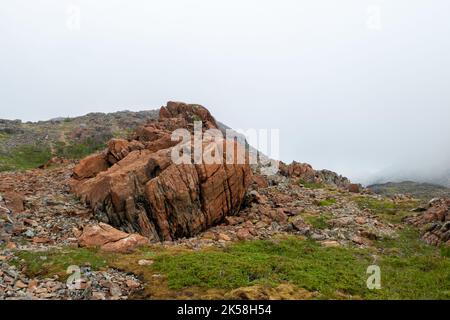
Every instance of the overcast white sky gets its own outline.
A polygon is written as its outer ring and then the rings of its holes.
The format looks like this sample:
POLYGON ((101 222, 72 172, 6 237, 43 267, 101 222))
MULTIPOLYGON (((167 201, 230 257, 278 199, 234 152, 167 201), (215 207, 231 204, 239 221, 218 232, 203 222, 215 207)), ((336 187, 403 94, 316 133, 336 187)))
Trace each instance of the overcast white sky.
POLYGON ((450 1, 444 0, 270 0, 132 0, 72 0, 11 1, 0 0, 0 118, 36 120, 79 115, 95 111, 109 112, 126 109, 134 110, 153 109, 170 100, 200 103, 208 107, 216 118, 234 128, 281 128, 281 158, 285 161, 295 160, 312 163, 314 167, 332 169, 363 183, 389 172, 404 172, 405 177, 437 175, 449 168, 450 152, 450 1))

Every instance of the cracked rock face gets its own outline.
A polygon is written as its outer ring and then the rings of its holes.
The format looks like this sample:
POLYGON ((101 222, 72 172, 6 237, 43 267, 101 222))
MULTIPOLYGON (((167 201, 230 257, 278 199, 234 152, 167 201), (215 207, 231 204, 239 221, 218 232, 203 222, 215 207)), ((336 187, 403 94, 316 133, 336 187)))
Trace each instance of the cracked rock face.
POLYGON ((222 160, 212 164, 177 164, 172 161, 172 152, 179 141, 172 141, 171 136, 174 129, 185 128, 192 134, 194 121, 202 121, 204 129, 218 129, 216 122, 207 109, 197 105, 189 105, 182 103, 169 102, 166 107, 161 107, 159 120, 155 120, 138 129, 131 140, 112 139, 103 153, 90 156, 80 162, 74 169, 72 189, 83 201, 91 206, 97 218, 130 233, 136 232, 152 240, 164 241, 192 236, 222 221, 226 216, 237 214, 245 196, 246 191, 252 180, 252 174, 247 160, 245 164, 238 164, 236 156, 230 160, 226 155, 226 151, 233 147, 235 154, 245 153, 245 148, 236 142, 232 142, 221 139, 213 139, 201 142, 204 153, 222 160))

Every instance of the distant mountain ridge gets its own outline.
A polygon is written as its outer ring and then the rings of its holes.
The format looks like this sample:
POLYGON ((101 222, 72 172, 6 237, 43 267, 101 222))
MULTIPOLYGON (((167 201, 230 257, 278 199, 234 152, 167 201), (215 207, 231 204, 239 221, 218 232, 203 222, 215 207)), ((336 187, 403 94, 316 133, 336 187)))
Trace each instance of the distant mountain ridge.
POLYGON ((398 194, 410 194, 416 198, 428 201, 433 198, 450 198, 450 188, 441 185, 428 183, 422 183, 410 181, 406 181, 402 182, 391 182, 380 184, 374 184, 367 187, 377 194, 389 197, 398 194))

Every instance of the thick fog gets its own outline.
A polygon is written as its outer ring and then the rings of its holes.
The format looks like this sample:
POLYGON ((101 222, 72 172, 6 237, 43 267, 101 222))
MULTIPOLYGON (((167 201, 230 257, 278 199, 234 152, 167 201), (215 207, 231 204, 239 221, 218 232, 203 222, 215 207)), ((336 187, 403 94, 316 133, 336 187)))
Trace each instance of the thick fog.
POLYGON ((40 0, 0 0, 0 118, 31 120, 39 120, 62 116, 73 116, 95 111, 140 110, 159 107, 170 99, 203 104, 222 122, 233 128, 280 128, 280 158, 285 161, 297 160, 311 163, 314 167, 332 169, 362 183, 395 179, 413 179, 449 182, 450 172, 450 2, 446 0, 312 0, 308 1, 292 0, 188 0, 119 1, 115 0, 40 0))

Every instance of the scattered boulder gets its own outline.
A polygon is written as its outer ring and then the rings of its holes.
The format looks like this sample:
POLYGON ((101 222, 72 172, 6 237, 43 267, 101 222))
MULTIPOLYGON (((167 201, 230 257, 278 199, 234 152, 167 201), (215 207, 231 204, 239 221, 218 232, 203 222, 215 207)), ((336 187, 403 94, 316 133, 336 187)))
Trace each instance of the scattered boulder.
POLYGON ((288 165, 280 162, 279 167, 280 175, 290 178, 300 179, 305 182, 313 183, 317 183, 334 186, 343 189, 348 189, 351 183, 349 179, 329 170, 314 170, 311 165, 304 163, 299 163, 295 161, 288 165))
POLYGON ((25 210, 24 203, 24 195, 18 192, 10 190, 8 190, 0 193, 0 205, 3 205, 2 204, 13 213, 20 213, 24 211, 25 210))
POLYGON ((124 158, 131 152, 137 150, 141 150, 145 148, 143 144, 138 141, 134 140, 130 141, 122 139, 111 139, 108 143, 108 147, 107 160, 111 165, 116 163, 124 158))
POLYGON ((236 235, 239 240, 247 240, 252 238, 251 228, 240 228, 236 233, 236 235))
POLYGON ((294 161, 291 164, 287 165, 283 163, 280 163, 279 168, 281 174, 288 177, 302 178, 308 174, 313 174, 314 170, 311 165, 294 161))
POLYGON ((101 249, 101 250, 113 252, 128 252, 132 251, 138 247, 148 243, 148 239, 138 234, 129 234, 116 229, 111 226, 104 223, 100 223, 97 225, 90 225, 85 227, 78 239, 80 247, 96 247, 101 249))
POLYGON ((361 193, 361 190, 362 188, 360 184, 353 184, 353 183, 348 186, 348 191, 352 193, 361 193))
POLYGON ((108 169, 109 167, 108 163, 105 158, 104 154, 93 154, 81 160, 79 164, 73 169, 73 174, 76 179, 86 179, 91 178, 95 176, 99 173, 108 169))
POLYGON ((269 184, 265 176, 261 175, 253 175, 253 184, 258 188, 266 188, 270 185, 269 184))
POLYGON ((341 245, 338 241, 334 240, 325 240, 320 242, 322 246, 327 247, 340 247, 341 245))
POLYGON ((292 225, 294 229, 304 234, 308 233, 309 232, 311 227, 300 217, 297 217, 293 222, 292 220, 292 225))

